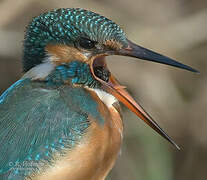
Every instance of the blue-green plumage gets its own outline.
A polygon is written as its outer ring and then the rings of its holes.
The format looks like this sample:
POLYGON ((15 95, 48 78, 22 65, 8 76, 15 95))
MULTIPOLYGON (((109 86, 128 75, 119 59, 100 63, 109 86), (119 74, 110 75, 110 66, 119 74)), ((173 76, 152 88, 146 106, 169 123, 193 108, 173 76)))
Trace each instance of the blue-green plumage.
POLYGON ((50 86, 43 82, 33 82, 29 79, 22 79, 5 94, 1 96, 0 100, 2 100, 0 106, 0 153, 0 173, 6 173, 9 171, 11 178, 14 175, 24 176, 37 171, 39 167, 43 166, 48 163, 52 163, 52 156, 57 152, 62 156, 65 148, 70 148, 79 142, 90 124, 88 117, 89 114, 95 119, 103 120, 98 110, 97 104, 93 99, 87 90, 80 88, 73 88, 63 84, 59 86, 54 85, 50 86), (32 167, 28 167, 22 168, 26 161, 28 165, 32 163, 32 167), (20 168, 18 169, 18 164, 20 168))
POLYGON ((78 39, 82 37, 90 39, 98 42, 103 43, 107 40, 115 40, 123 44, 127 45, 126 37, 122 29, 116 24, 112 21, 100 15, 93 12, 78 8, 69 8, 65 9, 63 8, 61 9, 53 10, 34 18, 32 22, 29 25, 26 32, 24 44, 24 53, 23 62, 24 66, 23 68, 25 72, 27 71, 36 65, 41 63, 47 55, 44 48, 48 43, 53 44, 64 44, 72 46, 77 46, 78 39))
POLYGON ((24 176, 38 171, 40 167, 45 165, 45 163, 52 163, 52 156, 56 153, 60 154, 64 152, 64 150, 72 147, 77 144, 87 130, 90 123, 87 116, 89 115, 103 123, 103 119, 99 113, 96 102, 92 98, 88 91, 81 88, 75 88, 69 85, 65 85, 64 81, 71 80, 70 83, 83 84, 90 86, 97 86, 100 84, 92 78, 87 64, 76 61, 72 61, 71 63, 57 66, 45 80, 41 82, 33 82, 29 79, 22 79, 18 81, 5 92, 0 98, 0 147, 1 145, 0 154, 0 173, 6 173, 9 171, 10 177, 14 178, 15 177, 24 176), (26 162, 28 167, 22 168, 26 162), (13 150, 18 147, 17 151, 13 150))
POLYGON ((56 67, 45 80, 46 84, 50 86, 56 85, 61 85, 65 83, 66 81, 70 81, 71 84, 77 84, 86 86, 90 88, 100 88, 101 86, 100 82, 99 82, 93 78, 91 73, 89 65, 83 62, 77 61, 72 61, 72 62, 61 65, 56 67))

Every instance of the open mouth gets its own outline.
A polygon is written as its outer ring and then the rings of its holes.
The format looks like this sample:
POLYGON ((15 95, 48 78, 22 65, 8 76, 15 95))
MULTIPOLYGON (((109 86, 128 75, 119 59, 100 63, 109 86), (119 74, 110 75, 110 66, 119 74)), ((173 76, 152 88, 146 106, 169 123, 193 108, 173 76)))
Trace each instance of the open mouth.
POLYGON ((142 106, 137 103, 126 90, 124 86, 120 85, 116 79, 110 72, 107 67, 106 62, 104 56, 100 56, 100 57, 95 58, 90 65, 91 71, 95 79, 101 83, 102 85, 103 90, 104 90, 115 97, 134 113, 147 124, 159 134, 172 144, 178 149, 180 149, 179 147, 162 129, 142 107, 142 106))
POLYGON ((105 56, 99 56, 101 57, 96 57, 93 61, 91 65, 91 70, 95 78, 100 81, 101 80, 108 83, 110 78, 111 74, 107 67, 105 59, 105 56))

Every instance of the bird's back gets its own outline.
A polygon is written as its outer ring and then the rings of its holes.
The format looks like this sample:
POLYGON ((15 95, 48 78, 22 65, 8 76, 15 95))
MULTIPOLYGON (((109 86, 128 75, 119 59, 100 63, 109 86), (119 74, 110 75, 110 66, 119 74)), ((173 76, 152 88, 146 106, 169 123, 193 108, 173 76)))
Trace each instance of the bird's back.
MULTIPOLYGON (((1 96, 0 113, 0 154, 1 152, 0 161, 1 173, 6 175, 8 179, 19 179, 28 175, 44 179, 49 176, 54 177, 57 175, 66 179, 70 176, 77 175, 74 179, 78 179, 78 171, 90 178, 89 174, 96 175, 96 171, 105 175, 105 163, 112 163, 113 156, 107 154, 106 150, 113 154, 110 148, 110 138, 113 134, 111 115, 109 109, 103 104, 95 93, 86 89, 66 85, 58 86, 49 86, 44 83, 38 82, 31 82, 28 78, 17 82, 1 96), (99 170, 95 167, 101 166, 99 170)), ((118 138, 118 142, 112 145, 119 149, 120 143, 118 138)), ((118 111, 115 114, 119 117, 118 111)), ((114 140, 117 141, 117 136, 114 140)), ((114 155, 117 156, 117 151, 114 155)))

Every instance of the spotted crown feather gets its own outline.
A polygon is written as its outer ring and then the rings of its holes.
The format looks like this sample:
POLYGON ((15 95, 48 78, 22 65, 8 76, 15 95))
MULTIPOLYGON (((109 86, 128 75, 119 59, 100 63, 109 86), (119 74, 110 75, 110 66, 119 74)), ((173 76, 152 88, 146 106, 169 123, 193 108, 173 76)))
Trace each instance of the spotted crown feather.
POLYGON ((24 44, 24 58, 23 56, 24 71, 28 71, 30 69, 34 66, 41 63, 43 58, 46 56, 44 48, 48 43, 57 43, 62 44, 73 45, 78 38, 83 37, 88 38, 92 40, 100 43, 104 43, 109 40, 112 40, 124 45, 126 45, 126 38, 125 34, 121 28, 116 24, 112 21, 103 16, 93 12, 79 8, 62 8, 60 9, 54 10, 44 13, 39 16, 34 18, 27 28, 24 44))

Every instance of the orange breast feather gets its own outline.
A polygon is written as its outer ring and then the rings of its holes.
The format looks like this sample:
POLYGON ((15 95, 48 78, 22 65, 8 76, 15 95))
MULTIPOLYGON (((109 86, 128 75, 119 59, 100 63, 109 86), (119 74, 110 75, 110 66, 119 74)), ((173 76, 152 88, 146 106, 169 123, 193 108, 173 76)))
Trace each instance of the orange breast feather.
POLYGON ((115 105, 108 108, 98 97, 95 92, 89 91, 98 103, 99 110, 105 120, 104 124, 99 124, 98 120, 88 117, 91 122, 88 132, 79 144, 73 149, 68 151, 65 156, 60 159, 57 159, 54 166, 50 168, 48 168, 42 173, 32 178, 34 180, 43 180, 47 179, 54 180, 93 180, 104 180, 107 175, 112 168, 120 151, 122 139, 123 126, 121 117, 119 111, 119 107, 118 103, 115 105))

